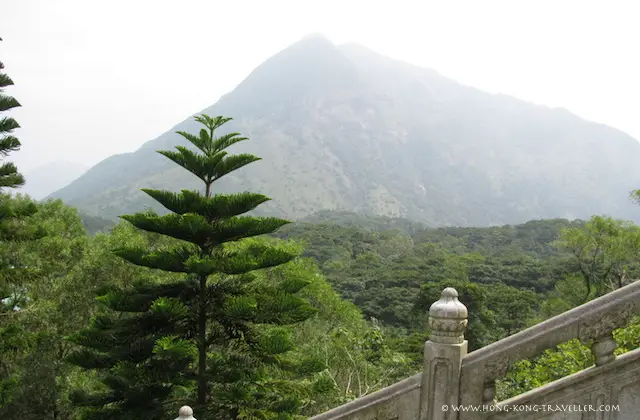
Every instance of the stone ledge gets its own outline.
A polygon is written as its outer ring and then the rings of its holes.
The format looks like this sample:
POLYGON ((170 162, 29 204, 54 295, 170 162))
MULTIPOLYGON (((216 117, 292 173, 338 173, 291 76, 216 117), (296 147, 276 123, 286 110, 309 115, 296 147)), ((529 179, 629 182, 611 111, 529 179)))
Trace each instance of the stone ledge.
POLYGON ((640 281, 636 281, 626 286, 571 310, 544 321, 520 332, 472 352, 463 358, 463 370, 486 364, 486 379, 496 379, 503 375, 510 363, 537 356, 545 350, 550 349, 569 340, 579 338, 583 341, 595 338, 594 336, 608 329, 613 330, 627 325, 631 315, 640 313, 640 281))
POLYGON ((532 403, 538 402, 543 399, 551 397, 559 392, 569 389, 577 389, 582 385, 603 378, 620 369, 628 369, 628 365, 635 366, 635 362, 640 361, 640 348, 621 355, 614 361, 602 366, 593 366, 565 377, 559 379, 509 399, 500 402, 496 404, 497 406, 516 405, 526 405, 532 403))
POLYGON ((311 420, 320 420, 339 419, 346 418, 355 413, 389 401, 414 390, 421 387, 422 373, 420 373, 394 384, 373 393, 357 399, 311 418, 311 420))

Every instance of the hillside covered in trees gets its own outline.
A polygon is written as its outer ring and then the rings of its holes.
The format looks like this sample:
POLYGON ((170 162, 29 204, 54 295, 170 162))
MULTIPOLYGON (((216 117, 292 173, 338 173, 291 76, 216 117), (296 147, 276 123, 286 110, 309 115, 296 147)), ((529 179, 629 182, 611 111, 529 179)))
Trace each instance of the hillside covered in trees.
MULTIPOLYGON (((638 226, 599 217, 586 222, 557 219, 533 221, 521 225, 484 228, 427 228, 406 220, 340 213, 316 215, 315 221, 285 226, 271 236, 303 248, 301 258, 259 275, 274 281, 284 278, 306 279, 308 285, 300 293, 315 309, 315 315, 289 328, 294 345, 286 358, 299 367, 284 375, 299 401, 298 414, 311 415, 372 392, 421 370, 422 344, 427 337, 426 312, 445 286, 455 286, 470 313, 470 325, 466 335, 473 350, 581 303, 598 294, 595 287, 587 297, 582 267, 586 267, 594 285, 607 272, 606 284, 640 276, 638 226), (633 245, 626 254, 615 253, 621 244, 633 245), (597 265, 586 265, 597 252, 597 265), (575 250, 583 248, 585 253, 576 255, 575 250)), ((125 246, 163 250, 168 240, 159 235, 143 233, 124 221, 105 233, 88 235, 76 210, 56 201, 36 205, 38 210, 29 220, 44 235, 33 242, 4 244, 29 270, 21 282, 25 295, 15 295, 16 289, 3 288, 4 302, 2 323, 19 329, 22 335, 2 342, 2 370, 14 380, 12 388, 5 384, 0 415, 18 410, 28 418, 80 418, 83 408, 74 404, 74 389, 99 390, 102 373, 86 371, 68 361, 76 346, 68 338, 84 328, 89 317, 111 312, 93 297, 104 287, 132 288, 137 282, 171 282, 177 275, 128 264, 111 252, 125 246)), ((502 396, 510 396, 590 365, 588 349, 570 341, 562 351, 516 366, 502 384, 502 396), (558 358, 566 361, 566 369, 558 370, 558 358)), ((639 346, 640 332, 638 323, 622 331, 623 350, 639 346)), ((179 393, 181 402, 190 400, 188 387, 179 393)), ((274 380, 285 373, 269 372, 274 380)), ((167 408, 168 416, 175 408, 175 403, 167 408)))
MULTIPOLYGON (((633 223, 596 214, 584 220, 548 219, 494 227, 426 227, 416 212, 407 210, 404 218, 372 216, 346 212, 310 212, 319 195, 296 211, 308 217, 295 223, 256 209, 272 199, 261 192, 231 192, 226 189, 240 178, 233 176, 262 159, 248 152, 232 154, 227 149, 237 144, 255 144, 238 132, 225 130, 229 117, 201 114, 177 133, 190 148, 165 137, 144 147, 162 146, 158 154, 198 183, 179 184, 187 178, 167 172, 178 188, 163 190, 161 166, 145 166, 118 158, 94 168, 66 191, 73 199, 36 201, 27 196, 9 193, 25 183, 15 164, 5 160, 0 164, 0 418, 87 420, 157 420, 174 416, 177 406, 192 405, 200 419, 291 420, 308 417, 385 387, 421 370, 423 345, 429 333, 426 320, 429 307, 446 287, 455 287, 470 313, 466 337, 472 351, 632 282, 640 276, 640 227, 633 223), (165 210, 161 213, 122 193, 138 187, 142 181, 142 193, 165 210), (115 190, 93 185, 94 195, 82 191, 101 170, 115 190), (76 199, 100 210, 100 217, 68 205, 76 199), (218 188, 220 178, 235 180, 224 188, 218 188), (115 213, 122 214, 117 224, 112 223, 115 213)), ((504 399, 592 365, 591 353, 575 339, 530 360, 517 361, 498 385, 498 399, 504 399)), ((252 77, 227 104, 261 89, 298 101, 300 92, 270 82, 275 72, 272 63, 252 77)), ((313 53, 341 65, 333 74, 341 82, 345 72, 355 78, 354 64, 322 40, 313 39, 313 53)), ((14 131, 20 126, 14 118, 2 116, 0 123, 0 155, 5 158, 22 146, 14 131)), ((640 346, 640 321, 615 331, 618 354, 640 346)), ((309 53, 309 40, 276 59, 281 62, 309 53)), ((21 106, 17 100, 0 91, 0 113, 21 106)), ((604 148, 616 156, 625 151, 627 137, 604 148)), ((466 218, 462 213, 444 216, 432 220, 451 222, 466 218)), ((530 210, 495 216, 507 219, 526 216, 530 210)), ((12 79, 0 72, 0 89, 12 85, 12 79)), ((488 212, 480 213, 476 222, 489 223, 488 212)), ((261 185, 270 178, 248 174, 261 185)), ((379 196, 365 205, 389 203, 379 196)), ((297 200, 293 196, 277 205, 288 206, 297 200)), ((367 193, 382 191, 373 183, 367 193)), ((630 168, 621 164, 619 176, 630 168)))
MULTIPOLYGON (((255 141, 231 146, 233 153, 254 153, 264 159, 219 181, 218 192, 259 191, 274 199, 255 210, 259 214, 298 220, 324 209, 409 218, 433 226, 486 226, 523 223, 529 220, 555 218, 586 219, 595 213, 640 222, 637 210, 628 199, 628 192, 640 184, 640 142, 613 128, 580 119, 565 110, 533 105, 504 95, 492 95, 458 83, 430 70, 387 58, 359 45, 335 45, 320 35, 305 38, 273 56, 252 71, 240 85, 202 112, 209 115, 227 115, 235 117, 224 129, 241 132, 255 141)), ((75 181, 51 195, 91 215, 112 219, 148 206, 162 213, 164 208, 141 192, 140 188, 160 188, 176 191, 201 187, 196 178, 154 152, 177 145, 192 146, 175 132, 200 130, 190 117, 133 152, 111 156, 97 164, 75 181)))

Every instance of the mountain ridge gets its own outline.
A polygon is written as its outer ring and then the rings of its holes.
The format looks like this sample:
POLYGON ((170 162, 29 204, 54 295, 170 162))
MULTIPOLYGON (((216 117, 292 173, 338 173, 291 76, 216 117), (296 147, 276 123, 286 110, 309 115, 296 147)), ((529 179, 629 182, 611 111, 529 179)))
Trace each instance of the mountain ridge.
POLYGON ((67 185, 79 177, 90 168, 86 165, 68 161, 54 161, 36 167, 24 173, 26 181, 25 185, 16 190, 17 193, 26 194, 34 199, 39 200, 67 185))
MULTIPOLYGON (((640 171, 632 160, 640 158, 640 142, 609 126, 585 120, 565 110, 527 103, 508 95, 486 93, 442 76, 435 71, 385 57, 357 44, 337 46, 318 36, 303 39, 266 60, 249 74, 236 88, 201 113, 235 117, 227 129, 241 132, 252 140, 232 147, 231 152, 250 152, 265 159, 221 180, 218 192, 259 191, 273 198, 259 213, 299 219, 320 210, 368 212, 388 216, 405 217, 433 225, 491 225, 517 223, 532 219, 563 217, 585 219, 595 213, 636 220, 640 212, 627 199, 628 191, 640 183, 640 171)), ((106 217, 143 210, 146 205, 162 211, 138 189, 143 187, 178 189, 196 187, 193 177, 154 152, 184 143, 175 130, 195 131, 198 127, 190 117, 130 154, 111 156, 89 170, 85 175, 50 196, 60 198, 90 214, 106 217)))

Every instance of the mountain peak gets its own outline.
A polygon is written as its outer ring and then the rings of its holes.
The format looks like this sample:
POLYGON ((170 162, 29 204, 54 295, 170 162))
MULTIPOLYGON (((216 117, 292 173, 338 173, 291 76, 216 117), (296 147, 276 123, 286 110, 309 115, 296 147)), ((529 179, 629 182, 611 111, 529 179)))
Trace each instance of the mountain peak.
POLYGON ((352 84, 357 76, 357 68, 332 42, 323 35, 315 33, 308 35, 284 49, 267 60, 255 69, 249 75, 235 90, 224 97, 224 107, 233 109, 235 105, 242 104, 243 111, 252 112, 247 107, 247 103, 254 103, 251 107, 255 112, 286 103, 297 102, 318 92, 323 92, 329 89, 334 90, 343 88, 352 84))
POLYGON ((303 44, 315 45, 320 46, 328 46, 333 47, 334 45, 326 36, 320 33, 313 33, 306 35, 300 39, 300 40, 293 44, 288 48, 290 48, 296 45, 303 44))
MULTIPOLYGON (((513 224, 532 219, 564 217, 587 218, 596 213, 631 220, 638 220, 637 206, 628 200, 628 191, 640 185, 640 144, 615 130, 584 121, 564 113, 460 85, 429 70, 383 56, 356 44, 337 47, 322 35, 312 34, 297 41, 260 65, 237 88, 203 113, 236 117, 232 128, 256 140, 236 148, 262 157, 264 161, 220 182, 218 192, 257 191, 273 198, 261 213, 296 219, 326 208, 414 219, 433 225, 480 225, 513 224)), ((136 152, 107 159, 55 195, 86 212, 110 218, 155 204, 142 193, 135 193, 141 186, 174 190, 199 187, 192 175, 181 170, 152 150, 166 149, 183 141, 174 131, 196 132, 200 127, 190 118, 136 152)))

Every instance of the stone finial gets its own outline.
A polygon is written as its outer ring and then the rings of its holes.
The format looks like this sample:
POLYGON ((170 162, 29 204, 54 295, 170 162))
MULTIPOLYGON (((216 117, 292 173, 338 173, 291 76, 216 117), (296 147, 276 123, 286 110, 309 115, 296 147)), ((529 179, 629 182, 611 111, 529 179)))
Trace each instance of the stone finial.
POLYGON ((464 342, 464 331, 467 325, 468 312, 466 306, 458 300, 458 293, 454 288, 448 287, 443 290, 440 299, 431 305, 429 312, 429 319, 428 324, 431 330, 430 340, 434 342, 446 344, 459 344, 464 342))
POLYGON ((179 410, 179 416, 174 420, 197 420, 193 415, 193 411, 191 407, 186 405, 182 406, 179 410))

